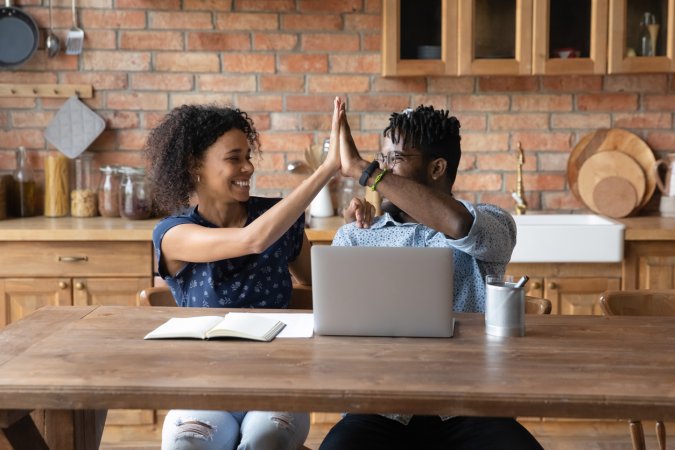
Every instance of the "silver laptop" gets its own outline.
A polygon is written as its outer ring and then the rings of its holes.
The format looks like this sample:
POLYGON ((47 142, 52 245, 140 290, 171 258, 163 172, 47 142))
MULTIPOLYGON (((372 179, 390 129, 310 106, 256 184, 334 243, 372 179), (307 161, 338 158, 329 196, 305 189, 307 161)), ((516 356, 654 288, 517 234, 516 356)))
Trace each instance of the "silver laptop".
POLYGON ((453 252, 450 248, 372 247, 349 247, 311 246, 313 312, 315 333, 322 335, 395 336, 408 337, 452 337, 454 322, 452 314, 453 300, 453 252))

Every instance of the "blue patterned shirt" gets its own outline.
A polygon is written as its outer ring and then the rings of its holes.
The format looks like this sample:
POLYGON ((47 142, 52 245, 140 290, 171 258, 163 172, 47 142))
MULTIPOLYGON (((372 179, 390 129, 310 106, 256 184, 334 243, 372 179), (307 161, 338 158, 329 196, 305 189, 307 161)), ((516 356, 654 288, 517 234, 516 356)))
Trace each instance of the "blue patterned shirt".
POLYGON ((460 201, 475 218, 468 235, 460 239, 452 239, 440 232, 419 223, 399 223, 387 212, 383 216, 377 217, 369 229, 358 228, 352 223, 342 226, 335 235, 332 245, 341 246, 402 247, 450 247, 454 249, 454 289, 453 310, 460 312, 485 312, 485 275, 490 274, 500 275, 504 273, 516 243, 516 225, 511 215, 497 206, 486 204, 478 204, 474 207, 470 202, 460 201))
MULTIPOLYGON (((388 213, 376 218, 369 229, 358 228, 352 223, 344 225, 337 231, 332 245, 341 246, 402 247, 453 247, 454 277, 453 281, 454 291, 453 310, 463 312, 485 312, 485 274, 503 274, 516 243, 516 225, 511 215, 497 206, 486 204, 478 204, 474 207, 470 202, 460 201, 475 218, 468 235, 460 239, 452 239, 433 229, 418 223, 399 223, 388 213)), ((407 425, 414 416, 407 414, 383 414, 388 418, 407 425)), ((441 416, 441 420, 447 420, 451 416, 441 416)))
MULTIPOLYGON (((197 206, 181 214, 168 217, 160 221, 155 227, 153 233, 153 242, 159 267, 159 273, 169 286, 178 306, 189 307, 264 308, 287 308, 290 300, 292 285, 288 264, 298 256, 303 242, 304 232, 304 214, 274 243, 262 253, 245 255, 240 257, 205 263, 188 263, 175 274, 167 273, 162 260, 161 242, 166 232, 174 226, 184 224, 195 224, 210 228, 218 228, 199 214, 197 206)), ((248 213, 247 226, 281 199, 250 197, 246 205, 248 213)))

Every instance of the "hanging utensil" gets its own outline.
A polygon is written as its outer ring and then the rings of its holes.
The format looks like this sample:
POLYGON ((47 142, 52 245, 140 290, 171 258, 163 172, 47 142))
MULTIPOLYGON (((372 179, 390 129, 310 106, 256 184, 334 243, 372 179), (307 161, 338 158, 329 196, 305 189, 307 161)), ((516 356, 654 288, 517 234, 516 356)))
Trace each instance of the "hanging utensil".
POLYGON ((82 51, 84 35, 84 31, 77 26, 76 5, 76 0, 72 0, 72 26, 68 33, 67 38, 66 45, 66 49, 65 53, 69 55, 79 55, 82 51))
POLYGON ((48 56, 49 57, 53 57, 57 55, 60 49, 60 42, 59 37, 55 35, 53 31, 52 18, 52 0, 49 0, 49 29, 45 44, 48 56))

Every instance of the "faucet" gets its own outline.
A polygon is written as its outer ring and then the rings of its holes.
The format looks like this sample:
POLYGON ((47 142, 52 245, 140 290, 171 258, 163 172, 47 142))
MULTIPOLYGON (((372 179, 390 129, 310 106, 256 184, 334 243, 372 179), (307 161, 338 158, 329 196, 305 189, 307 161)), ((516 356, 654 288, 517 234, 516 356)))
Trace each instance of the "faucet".
POLYGON ((525 199, 524 192, 523 180, 522 175, 522 168, 525 161, 524 154, 520 140, 517 144, 517 149, 518 153, 517 162, 518 164, 517 169, 516 190, 512 192, 512 196, 516 203, 515 210, 516 215, 521 215, 526 213, 527 207, 527 203, 525 199))

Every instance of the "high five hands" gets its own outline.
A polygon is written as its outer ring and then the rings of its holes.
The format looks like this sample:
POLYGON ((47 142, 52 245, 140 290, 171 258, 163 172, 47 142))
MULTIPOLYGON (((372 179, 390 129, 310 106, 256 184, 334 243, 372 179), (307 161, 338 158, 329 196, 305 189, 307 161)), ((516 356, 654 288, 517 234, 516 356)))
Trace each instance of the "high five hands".
MULTIPOLYGON (((340 103, 340 124, 338 128, 339 134, 339 149, 341 165, 341 172, 343 176, 353 178, 358 180, 362 172, 368 164, 360 155, 353 139, 348 121, 346 115, 344 102, 340 103)), ((348 207, 344 209, 343 216, 346 223, 355 222, 355 226, 359 228, 369 228, 375 215, 375 206, 368 202, 363 198, 358 198, 354 197, 351 201, 348 207)), ((334 135, 331 132, 331 141, 334 135)))

